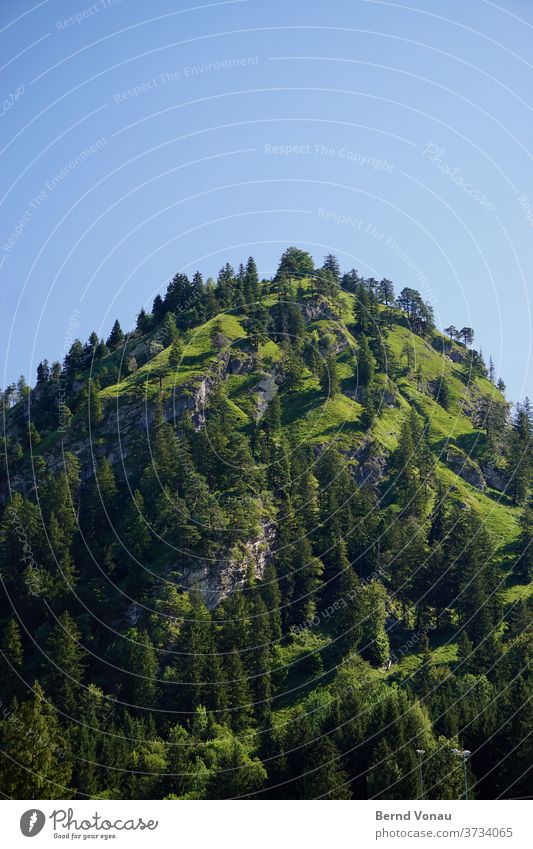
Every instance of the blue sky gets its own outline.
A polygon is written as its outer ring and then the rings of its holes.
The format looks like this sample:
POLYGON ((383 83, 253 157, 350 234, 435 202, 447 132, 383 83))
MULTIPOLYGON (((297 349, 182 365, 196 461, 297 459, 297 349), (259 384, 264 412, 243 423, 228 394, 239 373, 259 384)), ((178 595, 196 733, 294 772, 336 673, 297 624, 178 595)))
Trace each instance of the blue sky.
POLYGON ((4 306, 0 318, 4 386, 23 373, 33 382, 40 358, 62 359, 74 313, 82 341, 94 330, 106 337, 116 316, 127 329, 178 269, 214 276, 226 260, 236 265, 252 253, 265 276, 273 272, 283 248, 292 243, 309 250, 319 263, 326 252, 336 252, 343 267, 417 288, 433 303, 439 327, 471 325, 487 360, 490 353, 513 401, 533 392, 530 279, 533 266, 533 6, 524 0, 500 1, 414 0, 415 5, 360 0, 300 3, 251 1, 222 3, 49 0, 35 4, 3 0, 0 11, 3 72, 0 274, 4 306))

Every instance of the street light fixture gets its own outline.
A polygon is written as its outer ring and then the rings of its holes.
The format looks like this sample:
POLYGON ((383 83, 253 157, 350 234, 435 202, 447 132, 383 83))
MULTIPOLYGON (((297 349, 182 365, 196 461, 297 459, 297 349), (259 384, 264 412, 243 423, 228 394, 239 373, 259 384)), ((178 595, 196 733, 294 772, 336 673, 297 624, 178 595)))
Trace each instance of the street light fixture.
POLYGON ((419 760, 419 771, 420 793, 420 799, 424 798, 423 774, 422 769, 422 760, 424 753, 425 755, 426 750, 421 749, 417 749, 416 752, 418 756, 419 760))
POLYGON ((461 758, 463 764, 464 776, 464 797, 466 801, 468 798, 467 769, 466 766, 467 760, 471 757, 472 753, 470 750, 461 750, 453 747, 452 751, 455 755, 461 758))

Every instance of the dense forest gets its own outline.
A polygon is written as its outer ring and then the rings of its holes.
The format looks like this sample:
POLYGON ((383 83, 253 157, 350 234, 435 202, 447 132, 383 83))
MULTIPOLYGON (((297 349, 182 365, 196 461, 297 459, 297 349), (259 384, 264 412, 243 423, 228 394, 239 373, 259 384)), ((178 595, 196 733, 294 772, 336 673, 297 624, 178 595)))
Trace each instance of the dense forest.
POLYGON ((510 406, 503 381, 475 346, 471 327, 436 329, 432 308, 416 290, 341 270, 336 256, 328 255, 319 268, 307 252, 290 246, 271 279, 260 279, 252 256, 236 270, 226 263, 215 280, 178 273, 127 334, 116 320, 106 341, 93 332, 85 343, 76 338, 63 362, 40 362, 34 387, 23 378, 3 391, 2 474, 0 481, 1 652, 0 790, 6 798, 329 799, 453 799, 467 793, 470 798, 520 798, 530 794, 533 759, 531 655, 533 651, 532 452, 533 411, 528 400, 510 406))

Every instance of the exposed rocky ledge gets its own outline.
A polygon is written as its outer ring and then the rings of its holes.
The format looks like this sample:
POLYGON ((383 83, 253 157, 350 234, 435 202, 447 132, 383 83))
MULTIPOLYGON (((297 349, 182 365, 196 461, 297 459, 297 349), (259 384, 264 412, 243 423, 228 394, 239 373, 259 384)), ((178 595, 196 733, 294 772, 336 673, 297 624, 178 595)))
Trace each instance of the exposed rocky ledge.
POLYGON ((450 469, 469 484, 480 490, 486 489, 486 481, 477 462, 473 460, 457 448, 453 447, 448 447, 444 455, 444 460, 450 469))
POLYGON ((261 580, 271 556, 275 534, 275 526, 270 522, 263 522, 261 532, 257 538, 248 542, 242 546, 242 555, 231 559, 212 561, 199 561, 197 566, 179 572, 182 589, 188 589, 197 588, 202 595, 208 608, 213 609, 226 597, 237 590, 242 588, 255 580, 261 580))

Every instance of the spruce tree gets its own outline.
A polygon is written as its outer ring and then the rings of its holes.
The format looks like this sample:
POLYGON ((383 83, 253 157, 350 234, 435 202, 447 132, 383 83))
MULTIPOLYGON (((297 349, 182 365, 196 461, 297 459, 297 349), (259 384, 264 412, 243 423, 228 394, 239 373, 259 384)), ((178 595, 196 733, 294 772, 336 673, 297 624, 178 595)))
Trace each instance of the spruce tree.
POLYGON ((342 760, 335 745, 328 737, 324 736, 312 743, 307 748, 306 767, 302 782, 302 799, 332 799, 345 800, 351 798, 350 785, 347 774, 342 767, 342 760))
POLYGON ((72 616, 66 610, 53 627, 47 642, 47 654, 49 659, 45 671, 49 691, 54 693, 54 698, 58 706, 68 714, 74 715, 77 709, 82 689, 80 685, 83 680, 85 664, 85 653, 81 644, 81 634, 72 616))
POLYGON ((180 365, 182 361, 183 355, 183 345, 179 339, 175 339, 172 345, 169 355, 168 364, 171 369, 176 370, 180 365))
POLYGON ((74 793, 70 785, 72 766, 70 746, 67 736, 60 727, 54 709, 46 703, 45 694, 36 681, 33 687, 34 697, 20 703, 14 700, 9 716, 0 723, 0 786, 7 797, 17 799, 71 799, 74 793))
POLYGON ((356 374, 359 386, 367 387, 371 382, 374 375, 374 359, 369 347, 367 336, 363 334, 358 337, 357 369, 356 374))
POLYGON ((375 666, 383 665, 389 658, 390 649, 388 636, 385 629, 386 615, 385 601, 386 593, 382 585, 378 581, 373 581, 365 587, 363 597, 364 610, 365 616, 364 635, 361 641, 362 644, 360 650, 363 657, 375 666))
POLYGON ((124 343, 125 337, 121 327, 118 318, 114 323, 107 341, 107 346, 110 350, 114 350, 124 343))

